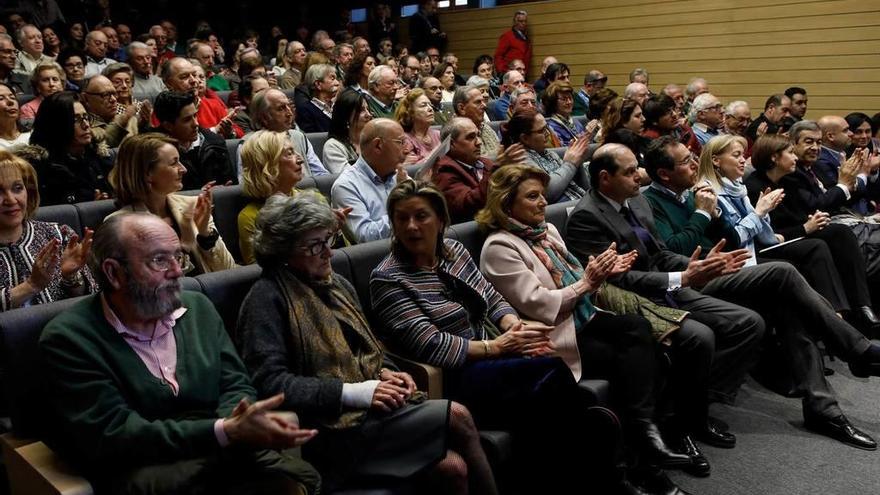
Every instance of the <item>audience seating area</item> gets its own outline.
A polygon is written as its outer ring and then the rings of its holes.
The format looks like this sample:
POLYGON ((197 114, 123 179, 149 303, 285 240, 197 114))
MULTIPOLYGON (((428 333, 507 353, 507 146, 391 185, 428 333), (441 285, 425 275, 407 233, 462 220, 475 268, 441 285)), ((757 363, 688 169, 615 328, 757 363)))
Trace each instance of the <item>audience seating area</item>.
MULTIPOLYGON (((21 308, 0 313, 0 350, 5 368, 2 375, 6 393, 6 403, 12 423, 12 432, 3 438, 4 458, 8 460, 10 482, 15 493, 41 494, 46 493, 92 493, 88 483, 39 440, 45 430, 47 405, 44 400, 42 376, 37 343, 43 326, 56 315, 69 308, 81 298, 75 298, 42 305, 21 308)), ((214 304, 229 331, 234 332, 240 303, 261 272, 259 266, 252 265, 239 268, 184 278, 182 282, 184 289, 203 292, 214 304)), ((381 240, 335 250, 331 262, 335 272, 352 282, 365 309, 370 313, 369 274, 389 251, 389 240, 381 240)), ((39 212, 39 219, 63 220, 80 233, 85 227, 94 228, 108 211, 112 211, 112 200, 43 208, 39 212)), ((498 431, 481 431, 485 451, 502 484, 509 477, 508 468, 512 448, 510 434, 498 431)), ((397 358, 403 370, 411 372, 420 387, 432 398, 442 398, 442 372, 438 368, 397 358)), ((485 237, 473 221, 449 227, 447 236, 462 242, 474 258, 478 260, 485 237)), ((608 404, 609 382, 599 379, 583 379, 579 385, 596 405, 608 404)), ((218 188, 216 199, 218 218, 223 218, 242 197, 238 186, 218 188)), ((551 205, 547 210, 547 220, 562 230, 573 202, 551 205)), ((404 492, 380 489, 364 491, 345 491, 347 495, 359 493, 378 495, 404 492)), ((230 229, 228 222, 218 222, 218 229, 230 229)), ((227 240, 231 250, 234 244, 227 240)))

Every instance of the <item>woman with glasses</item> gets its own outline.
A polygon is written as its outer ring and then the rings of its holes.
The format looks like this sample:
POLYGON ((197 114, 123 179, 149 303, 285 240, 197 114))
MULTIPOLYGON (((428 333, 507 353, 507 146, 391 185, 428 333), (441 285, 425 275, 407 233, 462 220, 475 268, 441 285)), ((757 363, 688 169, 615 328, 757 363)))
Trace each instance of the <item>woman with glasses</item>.
POLYGON ((93 139, 88 115, 77 94, 67 91, 63 91, 51 95, 44 99, 34 121, 30 144, 38 145, 49 152, 47 163, 37 168, 42 204, 47 205, 82 202, 109 198, 112 190, 107 178, 113 165, 112 158, 106 144, 93 139))
POLYGON ((548 149, 545 138, 549 131, 547 122, 543 115, 532 110, 523 110, 514 114, 506 124, 502 126, 502 143, 506 148, 517 143, 523 144, 526 154, 525 164, 537 166, 549 175, 549 180, 545 194, 548 202, 553 203, 577 200, 583 197, 589 188, 589 182, 583 162, 589 143, 587 139, 579 139, 566 149, 563 157, 548 149))
POLYGON ((567 147, 575 140, 584 140, 588 143, 592 141, 598 128, 597 123, 590 122, 589 127, 585 128, 581 121, 572 119, 572 114, 574 102, 572 85, 567 81, 557 81, 550 84, 541 97, 548 128, 557 138, 561 146, 567 147))
POLYGON ((257 218, 254 251, 263 272, 243 302, 237 326, 237 345, 261 397, 284 393, 283 407, 299 414, 301 427, 319 429, 319 434, 303 447, 303 457, 318 468, 326 492, 365 483, 398 484, 402 479, 417 487, 414 492, 496 494, 497 489, 470 412, 462 405, 444 400, 427 400, 409 374, 397 370, 372 331, 352 285, 332 270, 330 249, 338 235, 338 223, 333 211, 316 195, 305 192, 293 197, 278 195, 269 198, 257 218))
POLYGON ((115 166, 110 174, 110 181, 113 185, 119 210, 110 216, 128 211, 149 212, 159 217, 173 228, 180 238, 181 247, 187 255, 187 261, 182 269, 189 276, 237 267, 214 224, 212 213, 212 182, 205 186, 198 196, 186 196, 175 193, 182 188, 182 178, 187 170, 180 161, 176 140, 162 134, 147 133, 129 137, 123 141, 119 149, 115 166))
POLYGON ((20 120, 33 120, 43 100, 50 95, 64 90, 66 83, 66 78, 63 68, 53 61, 51 62, 40 62, 34 69, 30 78, 30 82, 35 98, 21 106, 20 115, 20 120))
POLYGON ((47 303, 66 298, 94 292, 97 286, 86 264, 92 240, 92 231, 87 229, 82 241, 69 226, 32 220, 40 201, 36 173, 27 161, 5 150, 0 150, 0 242, 0 311, 28 305, 47 303))
POLYGON ((18 121, 20 113, 17 97, 11 86, 4 83, 0 83, 0 149, 12 149, 13 147, 26 146, 29 142, 31 132, 21 132, 18 121))

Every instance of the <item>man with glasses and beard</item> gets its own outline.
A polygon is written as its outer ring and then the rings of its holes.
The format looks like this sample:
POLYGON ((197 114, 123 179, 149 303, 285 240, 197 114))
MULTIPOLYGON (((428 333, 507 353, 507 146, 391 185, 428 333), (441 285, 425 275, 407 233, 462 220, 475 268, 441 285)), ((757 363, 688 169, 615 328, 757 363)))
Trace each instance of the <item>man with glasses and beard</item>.
POLYGON ((256 393, 212 303, 199 293, 181 291, 180 279, 185 259, 176 232, 159 218, 145 213, 128 213, 108 218, 95 233, 91 263, 101 280, 102 292, 84 299, 49 323, 41 336, 40 345, 48 380, 47 396, 53 403, 55 444, 66 458, 77 461, 97 490, 112 493, 274 493, 293 494, 314 493, 320 481, 312 466, 282 450, 302 445, 313 437, 317 431, 300 429, 294 414, 272 411, 283 401, 283 394, 255 402, 256 393))

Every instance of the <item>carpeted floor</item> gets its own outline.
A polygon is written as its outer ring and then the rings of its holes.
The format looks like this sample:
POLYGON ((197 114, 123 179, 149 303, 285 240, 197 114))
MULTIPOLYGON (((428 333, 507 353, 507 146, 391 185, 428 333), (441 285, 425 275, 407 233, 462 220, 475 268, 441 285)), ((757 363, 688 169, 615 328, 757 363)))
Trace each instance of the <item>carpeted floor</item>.
MULTIPOLYGON (((880 451, 863 451, 805 430, 803 424, 800 399, 791 399, 775 394, 750 379, 741 390, 736 406, 712 405, 712 415, 727 422, 738 440, 736 449, 728 450, 701 445, 713 468, 709 478, 695 478, 683 473, 671 471, 670 476, 683 488, 696 495, 740 495, 749 494, 772 495, 880 495, 880 451)), ((828 365, 837 372, 828 378, 837 395, 842 409, 853 424, 880 441, 880 379, 854 379, 844 363, 836 360, 828 365)))

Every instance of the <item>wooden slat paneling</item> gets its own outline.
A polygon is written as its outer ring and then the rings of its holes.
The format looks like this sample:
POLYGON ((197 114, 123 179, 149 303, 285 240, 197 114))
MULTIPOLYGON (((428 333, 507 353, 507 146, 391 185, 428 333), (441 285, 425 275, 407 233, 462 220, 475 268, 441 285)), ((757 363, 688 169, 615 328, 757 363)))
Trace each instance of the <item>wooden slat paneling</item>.
POLYGON ((756 117, 768 95, 794 85, 806 87, 810 100, 808 117, 815 118, 828 113, 844 114, 859 109, 873 115, 880 107, 880 2, 860 0, 783 0, 770 3, 763 0, 593 0, 559 0, 471 11, 442 13, 441 23, 450 40, 449 50, 458 54, 463 72, 477 55, 493 52, 499 35, 509 28, 513 12, 523 7, 529 11, 530 30, 533 41, 532 80, 536 77, 542 58, 552 54, 572 67, 573 82, 578 83, 589 69, 597 68, 609 75, 609 85, 620 92, 626 84, 629 71, 638 65, 651 72, 651 87, 656 91, 669 82, 684 84, 697 74, 709 80, 711 90, 725 102, 740 98, 749 102, 756 117))

